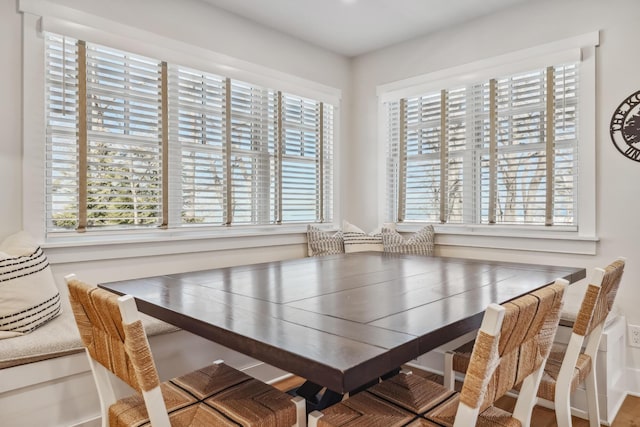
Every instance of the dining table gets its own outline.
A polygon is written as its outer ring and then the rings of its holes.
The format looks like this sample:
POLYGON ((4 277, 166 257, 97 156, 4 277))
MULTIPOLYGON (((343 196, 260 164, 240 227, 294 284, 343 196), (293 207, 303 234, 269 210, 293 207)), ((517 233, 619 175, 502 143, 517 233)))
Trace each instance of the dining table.
POLYGON ((587 276, 585 268, 487 260, 372 252, 352 253, 294 259, 154 276, 99 284, 103 288, 120 295, 128 294, 134 297, 140 311, 210 340, 301 377, 308 381, 297 391, 316 409, 340 400, 343 394, 352 393, 396 370, 402 365, 479 327, 485 309, 491 303, 501 304, 552 283, 559 277, 574 282, 587 276))

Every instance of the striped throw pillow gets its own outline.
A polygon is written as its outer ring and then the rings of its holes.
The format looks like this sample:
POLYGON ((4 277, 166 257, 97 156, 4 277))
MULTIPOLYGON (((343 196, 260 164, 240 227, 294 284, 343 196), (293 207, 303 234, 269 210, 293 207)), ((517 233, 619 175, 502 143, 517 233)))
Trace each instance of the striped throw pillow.
POLYGON ((308 224, 307 231, 308 255, 311 256, 319 256, 337 254, 345 253, 342 232, 339 231, 332 235, 323 231, 317 227, 308 224))
POLYGON ((384 252, 423 255, 431 256, 434 252, 434 229, 432 224, 424 227, 406 239, 395 230, 383 228, 381 234, 384 250, 384 252))
MULTIPOLYGON (((356 226, 344 220, 342 229, 344 237, 345 252, 348 253, 368 251, 373 251, 382 252, 383 250, 382 238, 380 228, 368 234, 356 226)), ((395 229, 395 223, 385 223, 382 227, 390 229, 395 229)))
POLYGON ((57 288, 46 256, 42 250, 27 233, 21 232, 8 237, 0 246, 0 339, 23 335, 32 331, 60 314, 61 306, 60 295, 57 288))

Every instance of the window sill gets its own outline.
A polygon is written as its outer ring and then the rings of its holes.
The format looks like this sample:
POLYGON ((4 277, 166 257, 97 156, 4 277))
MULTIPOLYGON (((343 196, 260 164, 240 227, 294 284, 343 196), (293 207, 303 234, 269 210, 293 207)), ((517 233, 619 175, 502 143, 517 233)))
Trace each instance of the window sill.
MULTIPOLYGON (((448 246, 475 247, 489 249, 499 249, 570 254, 595 255, 597 244, 599 240, 597 236, 581 236, 575 228, 567 227, 553 227, 549 228, 535 227, 492 226, 486 225, 461 226, 451 225, 434 225, 437 246, 448 246)), ((397 229, 401 232, 415 232, 425 224, 399 224, 397 229)))
MULTIPOLYGON (((52 264, 193 253, 306 244, 306 224, 281 226, 212 228, 181 230, 141 230, 133 233, 101 232, 88 232, 82 234, 71 232, 50 236, 42 246, 52 264)), ((598 238, 594 236, 580 236, 578 231, 558 228, 550 229, 534 227, 471 226, 440 225, 435 225, 437 246, 468 247, 571 254, 595 255, 598 238)), ((407 233, 415 232, 425 224, 398 224, 398 231, 407 233)), ((337 229, 334 225, 326 224, 320 227, 330 231, 337 229)))
POLYGON ((219 228, 209 228, 182 230, 171 229, 167 230, 142 230, 124 233, 95 231, 83 233, 67 232, 49 236, 43 245, 51 264, 89 261, 191 253, 306 244, 306 225, 219 228))

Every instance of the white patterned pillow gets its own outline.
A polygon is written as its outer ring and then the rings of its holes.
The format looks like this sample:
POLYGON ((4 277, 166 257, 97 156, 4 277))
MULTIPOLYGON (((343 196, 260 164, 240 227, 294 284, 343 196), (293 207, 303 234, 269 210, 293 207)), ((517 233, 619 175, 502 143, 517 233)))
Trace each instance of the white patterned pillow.
MULTIPOLYGON (((345 252, 348 253, 368 251, 373 251, 382 252, 383 250, 382 238, 380 229, 374 230, 372 233, 368 234, 356 226, 344 220, 342 229, 344 238, 344 242, 345 252)), ((395 229, 395 223, 385 223, 382 227, 390 229, 395 229)))
POLYGON ((433 256, 434 248, 434 229, 432 224, 424 227, 406 239, 395 230, 383 228, 381 234, 384 248, 384 252, 433 256))
POLYGON ((0 339, 23 335, 32 331, 60 314, 60 295, 56 286, 47 258, 42 250, 26 232, 20 232, 6 238, 0 246, 0 339))
POLYGON ((308 253, 309 256, 320 256, 325 255, 340 254, 345 252, 342 232, 339 231, 332 235, 323 231, 317 227, 308 224, 307 231, 308 253))

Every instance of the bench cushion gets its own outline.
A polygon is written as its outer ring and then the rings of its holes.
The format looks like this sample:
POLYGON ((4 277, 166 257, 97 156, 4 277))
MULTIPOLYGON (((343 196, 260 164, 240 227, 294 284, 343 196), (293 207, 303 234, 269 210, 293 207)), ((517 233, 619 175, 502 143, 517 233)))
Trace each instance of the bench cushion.
MULTIPOLYGON (((0 369, 44 360, 80 352, 84 349, 71 309, 65 307, 60 316, 29 334, 8 339, 0 340, 0 369)), ((151 336, 178 330, 175 326, 140 313, 147 335, 151 336)))

